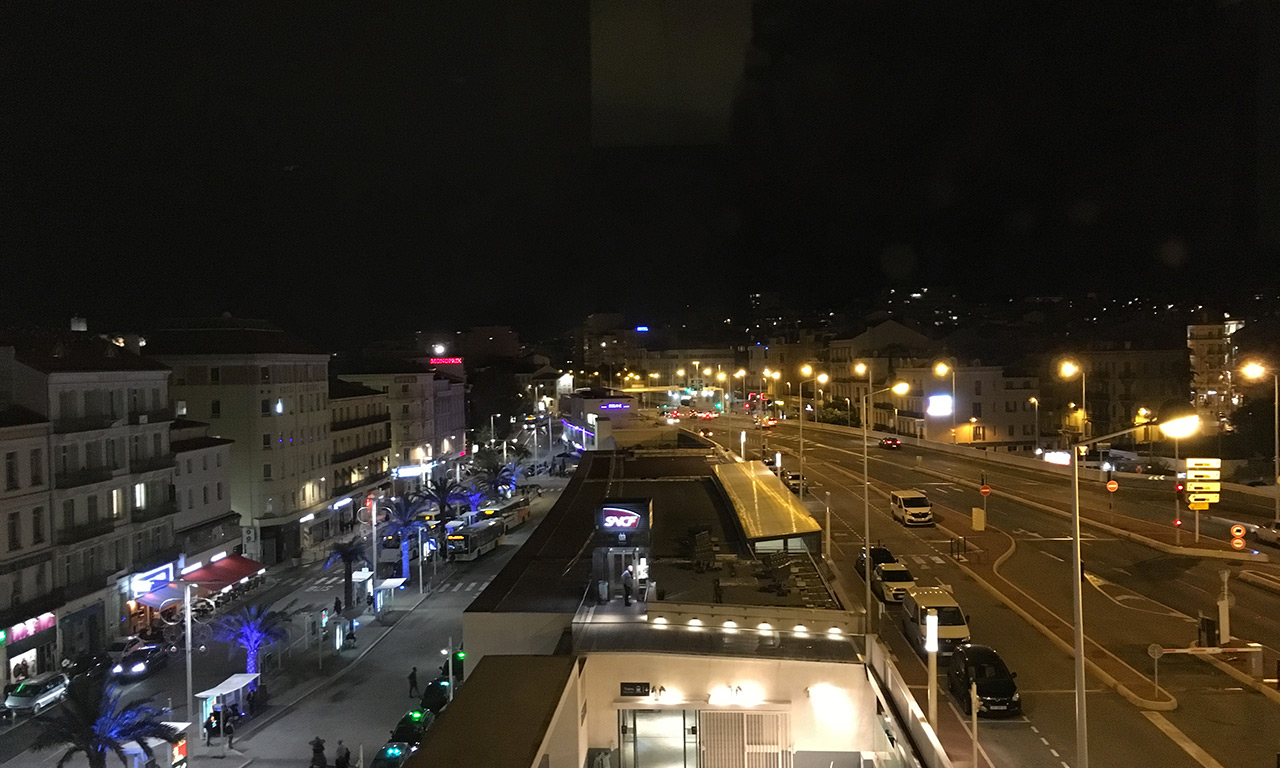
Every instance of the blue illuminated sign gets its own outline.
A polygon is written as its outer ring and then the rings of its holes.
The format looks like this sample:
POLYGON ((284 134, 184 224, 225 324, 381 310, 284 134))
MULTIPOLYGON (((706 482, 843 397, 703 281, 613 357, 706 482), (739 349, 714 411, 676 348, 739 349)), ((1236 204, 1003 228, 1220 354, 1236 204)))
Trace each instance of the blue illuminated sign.
POLYGON ((625 409, 629 409, 630 405, 626 403, 606 403, 601 406, 602 409, 611 410, 625 409))
POLYGON ((649 331, 649 327, 647 326, 642 325, 635 328, 636 332, 647 332, 649 331))

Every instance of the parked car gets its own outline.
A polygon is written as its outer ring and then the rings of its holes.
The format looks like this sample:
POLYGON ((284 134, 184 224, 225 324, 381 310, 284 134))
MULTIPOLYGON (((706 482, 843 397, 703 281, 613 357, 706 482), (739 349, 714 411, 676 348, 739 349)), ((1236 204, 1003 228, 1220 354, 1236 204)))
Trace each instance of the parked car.
POLYGON ((59 672, 48 672, 33 677, 18 684, 6 698, 5 707, 16 712, 29 712, 34 715, 48 706, 55 704, 65 698, 70 681, 66 674, 59 672))
POLYGON ((406 742, 387 742, 378 752, 370 764, 370 768, 402 768, 413 751, 406 742))
POLYGON ((1021 700, 1015 679, 1017 675, 1009 670, 996 651, 985 645, 965 644, 955 648, 947 669, 947 687, 957 699, 966 715, 971 713, 970 683, 976 682, 980 715, 1016 715, 1021 713, 1021 700))
POLYGON ((421 707, 437 716, 447 705, 449 701, 449 683, 446 675, 442 675, 426 684, 421 699, 421 707))
POLYGON ((809 486, 805 478, 799 472, 785 472, 783 478, 786 485, 793 493, 799 494, 802 489, 809 490, 809 486))
POLYGON ((167 665, 169 656, 164 646, 158 645, 147 645, 132 651, 121 657, 111 669, 111 674, 117 678, 132 679, 139 679, 147 676, 155 670, 167 665))
MULTIPOLYGON (((872 546, 870 549, 871 565, 872 571, 877 566, 884 563, 898 562, 889 549, 882 546, 872 546)), ((865 578, 865 565, 867 557, 867 551, 864 547, 859 553, 855 562, 855 566, 857 573, 865 578)))
POLYGON ((900 439, 893 437, 884 437, 879 442, 880 447, 888 449, 900 449, 902 444, 900 439))
POLYGON ((1261 542, 1267 543, 1273 545, 1280 546, 1280 522, 1273 521, 1264 525, 1257 526, 1254 530, 1255 537, 1261 542))
POLYGON ((938 652, 944 655, 952 653, 956 647, 969 643, 970 631, 967 623, 968 619, 950 592, 940 587, 915 587, 907 590, 902 605, 902 627, 905 637, 921 656, 925 656, 927 614, 929 610, 936 611, 938 652))
POLYGON ((414 709, 406 713, 391 732, 390 742, 400 742, 408 744, 412 752, 416 750, 424 733, 434 721, 434 715, 427 709, 414 709))
POLYGON ((883 602, 901 603, 907 591, 915 586, 914 577, 906 566, 900 562, 878 564, 873 570, 871 585, 873 593, 877 594, 883 602))
POLYGON ((73 680, 83 677, 100 681, 106 678, 113 664, 113 660, 107 652, 95 654, 86 654, 79 657, 64 669, 65 673, 73 680))

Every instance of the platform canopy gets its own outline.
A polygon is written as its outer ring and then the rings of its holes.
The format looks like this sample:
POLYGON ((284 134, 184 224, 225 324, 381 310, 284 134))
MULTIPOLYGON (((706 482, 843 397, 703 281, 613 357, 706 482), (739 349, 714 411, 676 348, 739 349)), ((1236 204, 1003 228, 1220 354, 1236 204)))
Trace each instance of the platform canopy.
POLYGON ((760 461, 722 463, 713 467, 714 474, 728 496, 747 539, 751 542, 818 534, 822 529, 794 494, 760 461))

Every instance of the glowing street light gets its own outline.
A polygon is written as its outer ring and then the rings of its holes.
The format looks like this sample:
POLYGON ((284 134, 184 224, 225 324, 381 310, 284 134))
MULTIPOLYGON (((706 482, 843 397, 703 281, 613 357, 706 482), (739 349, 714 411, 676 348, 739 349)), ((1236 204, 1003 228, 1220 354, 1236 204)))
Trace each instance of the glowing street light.
POLYGON ((934 364, 933 371, 935 377, 940 378, 950 377, 951 389, 951 433, 954 445, 958 439, 956 432, 956 376, 955 367, 944 361, 939 361, 934 364))
MULTIPOLYGON (((1250 380, 1259 380, 1269 374, 1272 376, 1274 389, 1273 410, 1274 421, 1273 426, 1273 435, 1274 483, 1280 483, 1280 373, 1270 370, 1258 362, 1254 361, 1245 365, 1242 370, 1243 375, 1250 380)), ((1280 494, 1272 494, 1275 501, 1275 521, 1280 524, 1280 494)))
MULTIPOLYGON (((803 503, 806 482, 803 432, 804 416, 803 384, 807 381, 802 379, 799 384, 799 439, 800 477, 800 487, 799 496, 803 503)), ((829 379, 826 373, 821 373, 808 381, 825 384, 829 379)), ((813 375, 813 367, 807 364, 801 368, 801 373, 805 376, 813 375)), ((817 415, 815 410, 815 419, 817 415)))
POLYGON ((864 545, 866 549, 866 556, 864 560, 865 594, 867 633, 870 634, 870 629, 872 598, 871 590, 870 523, 869 493, 870 489, 869 478, 869 459, 868 416, 869 402, 874 395, 888 390, 898 395, 906 394, 911 387, 907 381, 900 381, 889 387, 871 392, 869 385, 867 394, 863 398, 863 466, 864 486, 863 490, 864 504, 864 545))
POLYGON ((1080 377, 1081 387, 1081 403, 1080 407, 1081 417, 1081 438, 1088 438, 1088 416, 1086 394, 1086 372, 1082 365, 1072 360, 1067 360, 1060 364, 1059 373, 1062 379, 1071 379, 1078 373, 1080 377))
POLYGON ((1079 441, 1071 446, 1072 488, 1072 545, 1073 565, 1071 581, 1072 585, 1074 633, 1075 689, 1077 756, 1075 765, 1079 768, 1088 768, 1088 751, 1086 705, 1082 578, 1080 578, 1082 559, 1080 527, 1079 466, 1080 449, 1101 442, 1109 441, 1145 428, 1149 423, 1155 423, 1166 436, 1176 439, 1188 437, 1199 430, 1200 417, 1189 404, 1173 401, 1162 407, 1158 417, 1149 422, 1097 437, 1079 441))

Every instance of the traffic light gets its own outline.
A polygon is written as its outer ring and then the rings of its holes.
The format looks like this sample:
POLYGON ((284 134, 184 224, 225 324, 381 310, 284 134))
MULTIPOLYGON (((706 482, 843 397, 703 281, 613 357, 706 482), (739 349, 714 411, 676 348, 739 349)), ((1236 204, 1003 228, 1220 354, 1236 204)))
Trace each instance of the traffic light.
POLYGON ((1175 481, 1174 489, 1178 504, 1184 506, 1187 502, 1186 483, 1180 479, 1175 481))

